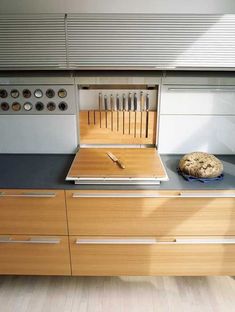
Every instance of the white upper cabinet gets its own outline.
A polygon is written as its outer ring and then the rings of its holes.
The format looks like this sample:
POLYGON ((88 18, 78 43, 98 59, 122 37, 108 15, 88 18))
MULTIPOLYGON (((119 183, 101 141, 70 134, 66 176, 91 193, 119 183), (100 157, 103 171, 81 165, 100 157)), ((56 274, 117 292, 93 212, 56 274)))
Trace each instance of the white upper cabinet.
POLYGON ((212 68, 225 69, 235 68, 235 14, 120 14, 68 14, 67 24, 69 67, 74 68, 94 67, 101 68, 140 68, 163 69, 208 69, 212 68))
POLYGON ((0 15, 0 69, 51 69, 66 68, 67 63, 66 54, 66 43, 64 14, 17 14, 13 15, 0 15))
POLYGON ((162 90, 161 101, 161 114, 176 114, 178 115, 185 114, 212 115, 235 115, 235 86, 224 86, 226 85, 219 86, 191 85, 164 85, 161 90, 162 90))

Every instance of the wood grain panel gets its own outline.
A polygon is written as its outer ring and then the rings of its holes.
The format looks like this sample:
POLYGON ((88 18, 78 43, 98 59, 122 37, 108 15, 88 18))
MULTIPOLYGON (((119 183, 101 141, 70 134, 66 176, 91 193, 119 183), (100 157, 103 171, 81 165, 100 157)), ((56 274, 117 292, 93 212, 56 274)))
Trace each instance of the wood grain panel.
MULTIPOLYGON (((66 191, 69 228, 70 235, 202 235, 235 235, 235 198, 180 198, 170 198, 180 193, 176 191, 109 191, 105 190, 101 191, 86 191, 78 190, 76 191, 66 191), (146 198, 129 198, 121 197, 129 193, 137 195, 142 194, 146 198), (101 198, 93 196, 103 194, 115 194, 112 198, 105 197, 101 198), (147 196, 150 194, 159 194, 167 197, 161 198, 151 198, 147 196), (85 194, 89 197, 81 197, 73 198, 74 193, 79 196, 79 194, 85 194), (89 198, 90 193, 93 197, 89 198)), ((210 191, 211 194, 226 194, 226 191, 210 191)), ((234 193, 234 190, 229 193, 234 193)))
POLYGON ((94 275, 112 276, 125 275, 174 275, 183 276, 206 275, 235 275, 235 245, 213 244, 189 244, 183 245, 177 244, 135 245, 104 245, 77 245, 75 242, 78 237, 70 237, 70 243, 72 262, 72 275, 85 275, 89 276, 94 275))
POLYGON ((81 148, 76 155, 68 174, 67 178, 86 177, 119 177, 130 178, 128 177, 147 178, 163 178, 167 176, 158 154, 155 148, 146 148, 142 149, 138 148, 81 148), (126 169, 122 169, 109 158, 107 154, 108 150, 115 155, 126 165, 126 169))
POLYGON ((67 235, 67 223, 64 191, 50 190, 15 190, 0 190, 2 192, 6 195, 12 195, 10 196, 0 196, 0 234, 23 234, 56 235, 67 235), (24 193, 39 195, 42 193, 55 193, 55 198, 33 197, 22 197, 19 195, 26 194, 24 193))
MULTIPOLYGON (((60 239, 60 243, 56 244, 38 244, 16 243, 0 243, 0 274, 9 274, 32 275, 71 275, 70 262, 68 240, 68 236, 62 237, 55 237, 60 239)), ((12 239, 17 240, 26 240, 30 238, 27 236, 18 235, 16 236, 11 236, 12 239)))
POLYGON ((156 136, 157 112, 153 111, 148 112, 149 119, 148 122, 148 132, 146 138, 146 128, 147 112, 142 112, 112 111, 114 112, 108 111, 94 111, 80 111, 79 115, 80 133, 80 143, 83 144, 156 144, 156 136), (142 117, 142 129, 141 131, 140 121, 142 117))

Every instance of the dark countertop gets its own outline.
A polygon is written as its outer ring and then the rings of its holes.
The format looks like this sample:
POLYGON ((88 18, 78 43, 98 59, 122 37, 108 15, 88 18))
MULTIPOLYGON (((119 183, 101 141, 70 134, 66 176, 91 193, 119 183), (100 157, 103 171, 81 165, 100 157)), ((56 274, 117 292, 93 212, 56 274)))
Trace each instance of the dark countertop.
POLYGON ((206 184, 199 182, 187 182, 182 177, 177 174, 176 170, 180 155, 160 155, 167 171, 169 177, 169 181, 160 183, 160 186, 115 186, 111 185, 101 186, 92 185, 87 186, 75 185, 71 182, 66 182, 65 179, 73 159, 75 155, 55 154, 0 154, 0 188, 5 189, 15 189, 19 188, 26 189, 163 189, 203 189, 207 190, 210 189, 220 190, 227 189, 235 189, 235 155, 229 156, 217 156, 222 160, 224 167, 224 180, 206 184))

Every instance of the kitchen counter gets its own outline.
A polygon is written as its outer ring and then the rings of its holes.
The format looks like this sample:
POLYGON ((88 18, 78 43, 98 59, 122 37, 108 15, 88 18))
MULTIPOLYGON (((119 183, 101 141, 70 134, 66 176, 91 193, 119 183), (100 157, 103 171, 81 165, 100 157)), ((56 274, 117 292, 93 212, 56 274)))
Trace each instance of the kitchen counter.
POLYGON ((206 184, 199 182, 187 182, 182 177, 177 174, 176 170, 180 155, 161 155, 162 160, 166 169, 169 179, 167 182, 163 182, 158 186, 115 186, 111 185, 107 186, 75 185, 71 182, 66 182, 65 178, 67 174, 74 157, 74 155, 56 154, 0 154, 0 188, 4 189, 15 189, 19 188, 24 189, 162 189, 160 190, 169 189, 190 189, 194 190, 201 189, 205 190, 216 189, 220 190, 229 189, 235 189, 235 155, 227 156, 218 156, 218 158, 222 160, 224 167, 224 180, 206 184))

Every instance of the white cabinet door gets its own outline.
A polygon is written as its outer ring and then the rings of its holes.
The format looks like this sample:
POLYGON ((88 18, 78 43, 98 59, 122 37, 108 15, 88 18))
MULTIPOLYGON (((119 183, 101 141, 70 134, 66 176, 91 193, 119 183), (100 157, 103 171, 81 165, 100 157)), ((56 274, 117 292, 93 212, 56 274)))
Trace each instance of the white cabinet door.
POLYGON ((182 154, 197 151, 202 151, 217 154, 235 154, 235 116, 206 116, 190 115, 192 116, 184 115, 161 115, 160 121, 159 138, 159 152, 165 154, 182 154))
POLYGON ((162 87, 161 106, 161 114, 175 114, 179 115, 186 114, 213 115, 235 115, 235 86, 190 86, 176 85, 174 86, 170 85, 166 85, 162 87))

